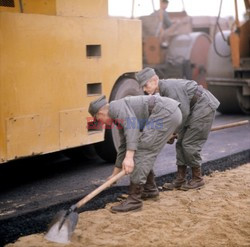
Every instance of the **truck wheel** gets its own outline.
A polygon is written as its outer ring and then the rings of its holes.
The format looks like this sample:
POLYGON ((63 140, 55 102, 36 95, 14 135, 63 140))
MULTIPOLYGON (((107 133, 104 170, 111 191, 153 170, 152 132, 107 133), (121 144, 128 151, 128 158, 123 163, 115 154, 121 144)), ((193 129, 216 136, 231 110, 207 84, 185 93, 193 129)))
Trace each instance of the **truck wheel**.
POLYGON ((237 97, 239 104, 240 109, 241 107, 242 112, 248 115, 250 115, 250 96, 248 95, 244 96, 242 92, 242 88, 239 88, 237 92, 237 97))
MULTIPOLYGON (((105 134, 105 139, 103 142, 97 143, 95 144, 95 148, 98 155, 103 159, 109 162, 115 162, 118 148, 120 144, 119 135, 118 131, 115 127, 111 129, 106 129, 105 134)), ((138 84, 136 80, 131 78, 121 78, 116 84, 113 89, 110 97, 110 101, 111 101, 123 98, 127 96, 133 96, 143 94, 143 91, 140 89, 138 84)))
POLYGON ((208 85, 208 89, 220 102, 220 104, 218 108, 218 111, 224 114, 241 113, 241 109, 239 105, 239 103, 237 99, 237 92, 238 88, 233 86, 228 86, 212 85, 208 85))
POLYGON ((63 150, 63 154, 74 161, 84 161, 93 160, 98 158, 97 154, 93 145, 85 145, 87 146, 82 146, 74 148, 63 150))

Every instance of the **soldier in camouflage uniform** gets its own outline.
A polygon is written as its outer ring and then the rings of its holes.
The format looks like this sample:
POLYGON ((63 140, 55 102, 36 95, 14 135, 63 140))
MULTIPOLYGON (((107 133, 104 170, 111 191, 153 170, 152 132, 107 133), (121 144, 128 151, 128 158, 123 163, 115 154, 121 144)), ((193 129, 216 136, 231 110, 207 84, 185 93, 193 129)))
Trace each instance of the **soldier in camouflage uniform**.
POLYGON ((169 138, 170 138, 182 121, 182 117, 178 102, 170 98, 157 96, 131 96, 121 99, 113 101, 108 104, 104 96, 90 103, 89 109, 89 113, 102 123, 118 127, 120 138, 120 144, 114 170, 110 178, 118 173, 123 168, 127 174, 130 174, 130 178, 129 195, 127 199, 117 206, 113 206, 111 209, 112 212, 125 212, 135 210, 142 208, 142 199, 153 198, 157 197, 159 193, 154 180, 153 165, 157 156, 169 138))
POLYGON ((208 137, 214 118, 216 110, 219 105, 219 101, 208 91, 194 81, 182 79, 168 79, 160 80, 152 68, 145 68, 136 74, 136 77, 139 84, 143 89, 146 94, 152 95, 158 93, 162 96, 174 99, 181 103, 180 108, 182 113, 183 119, 181 126, 178 132, 178 137, 176 145, 177 171, 177 178, 170 184, 165 184, 164 188, 169 190, 176 189, 180 189, 185 190, 201 188, 204 184, 201 172, 201 165, 202 161, 201 156, 201 150, 208 137), (186 179, 186 174, 187 166, 190 166, 192 171, 192 179, 187 182, 186 179))

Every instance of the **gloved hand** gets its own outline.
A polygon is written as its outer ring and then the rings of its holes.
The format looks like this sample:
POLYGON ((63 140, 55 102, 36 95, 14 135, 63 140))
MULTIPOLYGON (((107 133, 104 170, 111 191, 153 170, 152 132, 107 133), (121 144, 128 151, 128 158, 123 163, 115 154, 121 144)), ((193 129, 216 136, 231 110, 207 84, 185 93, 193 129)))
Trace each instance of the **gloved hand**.
POLYGON ((178 137, 177 133, 173 133, 171 137, 167 142, 169 144, 173 144, 175 140, 175 139, 179 138, 178 137))

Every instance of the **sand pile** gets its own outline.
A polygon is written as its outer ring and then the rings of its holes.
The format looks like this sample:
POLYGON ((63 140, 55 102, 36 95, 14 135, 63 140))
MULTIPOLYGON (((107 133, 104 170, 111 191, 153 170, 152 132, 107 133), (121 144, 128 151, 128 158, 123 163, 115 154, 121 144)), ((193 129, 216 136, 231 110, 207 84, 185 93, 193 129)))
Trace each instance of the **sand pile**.
MULTIPOLYGON (((250 164, 246 164, 235 169, 224 172, 215 172, 210 177, 205 177, 206 185, 203 189, 196 191, 179 191, 161 192, 159 201, 145 201, 143 210, 138 212, 121 214, 113 214, 109 212, 110 204, 104 209, 88 212, 81 213, 72 241, 68 246, 76 247, 91 246, 127 246, 131 247, 140 246, 160 246, 164 247, 168 246, 188 246, 192 247, 199 246, 250 246, 250 164)), ((48 242, 44 239, 43 234, 37 234, 20 238, 16 243, 7 245, 9 247, 13 246, 24 247, 36 247, 63 246, 65 245, 48 242)))

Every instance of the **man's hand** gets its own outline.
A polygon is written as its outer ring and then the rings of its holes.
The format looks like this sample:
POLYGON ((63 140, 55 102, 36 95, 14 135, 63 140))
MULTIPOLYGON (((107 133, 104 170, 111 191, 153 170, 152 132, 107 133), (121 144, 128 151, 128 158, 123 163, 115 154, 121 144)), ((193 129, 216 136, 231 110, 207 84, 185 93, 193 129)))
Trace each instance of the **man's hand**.
POLYGON ((128 150, 127 149, 125 159, 123 161, 122 166, 126 173, 127 174, 129 174, 133 172, 134 168, 134 152, 136 151, 128 150))
POLYGON ((134 162, 133 158, 125 158, 123 161, 122 165, 124 170, 125 170, 126 174, 129 174, 133 172, 134 168, 134 162))
POLYGON ((177 140, 178 136, 176 133, 173 133, 171 137, 167 142, 169 144, 173 144, 175 140, 176 138, 177 140))

